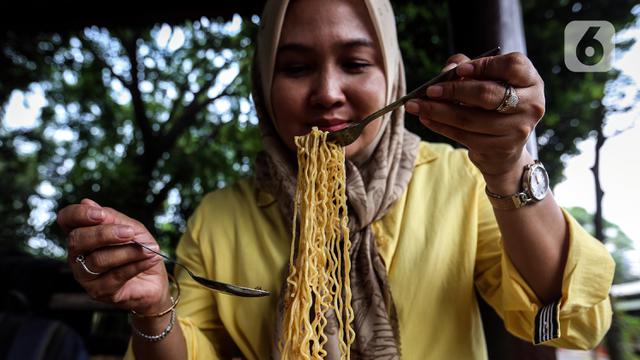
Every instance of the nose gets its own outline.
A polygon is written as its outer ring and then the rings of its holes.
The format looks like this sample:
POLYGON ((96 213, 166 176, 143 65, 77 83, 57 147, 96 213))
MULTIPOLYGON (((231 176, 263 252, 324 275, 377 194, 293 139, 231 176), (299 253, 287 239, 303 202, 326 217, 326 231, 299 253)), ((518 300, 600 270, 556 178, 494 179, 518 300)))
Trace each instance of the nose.
POLYGON ((315 78, 310 98, 311 105, 320 106, 324 108, 333 108, 344 104, 346 99, 343 87, 343 82, 337 71, 330 69, 326 69, 319 73, 316 79, 315 78))

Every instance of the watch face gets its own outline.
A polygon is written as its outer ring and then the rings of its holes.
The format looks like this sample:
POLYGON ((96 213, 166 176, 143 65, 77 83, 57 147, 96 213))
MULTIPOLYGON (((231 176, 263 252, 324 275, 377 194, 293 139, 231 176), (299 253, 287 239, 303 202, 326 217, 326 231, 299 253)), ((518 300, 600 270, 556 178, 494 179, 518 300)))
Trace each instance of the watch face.
POLYGON ((542 166, 534 166, 531 173, 531 178, 530 182, 531 190, 531 194, 534 198, 538 200, 542 200, 546 196, 549 186, 549 180, 548 175, 545 170, 542 166))

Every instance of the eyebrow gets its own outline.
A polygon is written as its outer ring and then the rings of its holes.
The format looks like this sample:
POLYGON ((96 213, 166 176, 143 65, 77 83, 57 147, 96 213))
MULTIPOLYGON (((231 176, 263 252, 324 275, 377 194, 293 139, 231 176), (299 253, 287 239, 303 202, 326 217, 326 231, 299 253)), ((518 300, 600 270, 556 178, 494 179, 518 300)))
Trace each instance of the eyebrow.
MULTIPOLYGON (((371 40, 363 38, 359 38, 355 39, 351 39, 340 43, 336 46, 342 49, 347 49, 361 47, 365 47, 374 48, 374 44, 371 40)), ((277 50, 278 53, 287 52, 312 52, 314 47, 300 43, 286 43, 279 46, 277 50)))

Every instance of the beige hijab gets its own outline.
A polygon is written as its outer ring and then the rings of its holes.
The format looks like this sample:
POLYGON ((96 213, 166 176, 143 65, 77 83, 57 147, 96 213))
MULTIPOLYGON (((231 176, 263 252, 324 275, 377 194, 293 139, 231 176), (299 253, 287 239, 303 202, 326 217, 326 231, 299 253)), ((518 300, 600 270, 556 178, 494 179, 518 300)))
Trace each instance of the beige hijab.
MULTIPOLYGON (((397 359, 400 355, 400 335, 398 330, 396 312, 387 281, 386 267, 376 248, 374 235, 371 229, 372 222, 382 218, 393 204, 404 193, 411 176, 420 138, 404 129, 404 113, 401 107, 385 117, 377 137, 365 150, 363 159, 351 159, 346 161, 350 236, 352 243, 350 251, 352 266, 350 274, 352 295, 352 306, 356 315, 353 326, 357 337, 351 349, 351 356, 355 359, 397 359)), ((263 190, 272 194, 277 200, 285 218, 291 223, 293 211, 293 198, 295 193, 297 164, 293 152, 287 148, 276 132, 272 121, 271 90, 276 53, 282 27, 289 0, 268 0, 262 14, 253 67, 253 96, 260 123, 264 148, 256 160, 256 184, 263 190)), ((390 102, 405 94, 404 71, 396 34, 395 20, 389 0, 363 0, 366 5, 378 39, 383 56, 386 79, 386 103, 390 102)), ((281 325, 283 306, 280 298, 272 357, 276 359, 280 358, 277 346, 281 333, 281 325)), ((331 336, 330 326, 327 325, 329 341, 325 346, 329 359, 340 359, 336 338, 331 336)))

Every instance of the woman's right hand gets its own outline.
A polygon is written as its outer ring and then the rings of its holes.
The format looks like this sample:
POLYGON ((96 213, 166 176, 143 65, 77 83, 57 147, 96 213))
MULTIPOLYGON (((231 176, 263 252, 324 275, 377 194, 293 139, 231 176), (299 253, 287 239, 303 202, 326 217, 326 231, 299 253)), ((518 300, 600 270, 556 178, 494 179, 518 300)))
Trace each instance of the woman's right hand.
POLYGON ((161 257, 130 242, 135 240, 154 249, 159 249, 158 244, 145 227, 139 222, 111 208, 103 207, 88 199, 83 199, 80 203, 67 206, 58 212, 57 222, 68 235, 68 255, 67 259, 75 278, 93 299, 114 304, 122 308, 144 314, 158 313, 171 305, 166 270, 161 257), (86 268, 100 275, 92 274, 84 269, 81 263, 76 260, 78 256, 84 256, 86 268))

